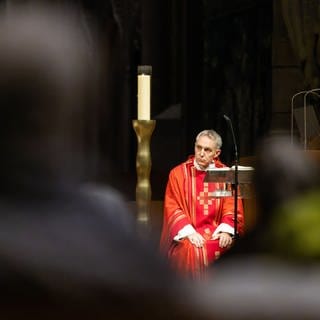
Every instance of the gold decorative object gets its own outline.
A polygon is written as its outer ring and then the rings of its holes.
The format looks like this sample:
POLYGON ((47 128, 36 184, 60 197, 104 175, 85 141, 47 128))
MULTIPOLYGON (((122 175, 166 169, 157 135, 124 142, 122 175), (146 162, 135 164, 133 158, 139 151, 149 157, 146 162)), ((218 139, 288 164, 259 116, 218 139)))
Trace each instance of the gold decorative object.
POLYGON ((138 145, 137 147, 136 166, 137 175, 136 194, 137 216, 138 225, 142 226, 149 227, 150 215, 151 193, 150 175, 151 169, 151 161, 150 144, 151 136, 154 130, 156 122, 155 120, 133 120, 133 127, 136 133, 138 145))

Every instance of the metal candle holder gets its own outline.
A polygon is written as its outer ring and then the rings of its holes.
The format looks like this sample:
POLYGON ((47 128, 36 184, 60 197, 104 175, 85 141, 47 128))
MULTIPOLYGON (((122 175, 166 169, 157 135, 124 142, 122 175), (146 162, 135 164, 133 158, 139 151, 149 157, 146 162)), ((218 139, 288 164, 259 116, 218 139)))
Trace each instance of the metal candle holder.
POLYGON ((148 227, 150 216, 151 188, 150 179, 151 165, 151 161, 150 144, 151 136, 154 130, 156 122, 155 120, 133 120, 133 127, 136 133, 138 145, 137 149, 136 164, 137 177, 136 194, 137 214, 137 218, 138 224, 148 227))

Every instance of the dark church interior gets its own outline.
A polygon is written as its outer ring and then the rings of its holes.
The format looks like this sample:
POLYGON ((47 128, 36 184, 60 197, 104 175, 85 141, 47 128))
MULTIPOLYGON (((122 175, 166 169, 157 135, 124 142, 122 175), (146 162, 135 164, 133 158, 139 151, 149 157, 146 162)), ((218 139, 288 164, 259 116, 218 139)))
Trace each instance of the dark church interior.
MULTIPOLYGON (((150 176, 152 201, 162 203, 169 171, 192 154, 195 135, 203 129, 214 128, 223 138, 221 160, 231 167, 235 160, 233 137, 223 115, 227 115, 232 122, 241 165, 251 164, 261 139, 270 136, 292 135, 300 141, 302 149, 304 137, 302 118, 293 114, 291 99, 296 92, 317 88, 319 80, 319 62, 317 25, 319 21, 315 8, 318 2, 302 1, 243 0, 228 1, 82 1, 87 14, 94 20, 101 36, 110 50, 105 72, 106 80, 105 100, 101 104, 96 121, 93 143, 96 152, 95 177, 99 182, 111 184, 122 192, 129 201, 135 201, 137 139, 131 121, 137 118, 137 66, 142 65, 152 65, 151 92, 151 118, 157 122, 150 143, 152 166, 150 176)), ((316 127, 308 137, 307 149, 317 150, 319 132, 316 127)), ((301 95, 296 97, 295 106, 302 106, 303 100, 301 95)), ((319 102, 317 96, 308 97, 316 106, 319 102)), ((161 209, 154 215, 156 220, 161 221, 161 209)))
POLYGON ((285 118, 282 111, 275 110, 272 106, 272 76, 277 68, 284 68, 273 61, 274 10, 281 10, 274 7, 273 1, 246 1, 91 1, 86 4, 87 9, 97 20, 101 36, 106 37, 111 50, 106 73, 108 77, 106 102, 102 105, 98 119, 98 155, 97 178, 103 182, 110 182, 118 188, 132 201, 135 197, 135 187, 136 173, 135 165, 137 144, 131 121, 137 117, 137 65, 152 65, 151 96, 151 118, 157 121, 151 140, 151 155, 152 159, 151 180, 153 200, 162 200, 169 170, 192 154, 195 134, 204 129, 213 128, 223 136, 222 160, 229 165, 233 164, 234 156, 232 135, 222 115, 226 114, 232 120, 241 158, 253 155, 259 139, 272 131, 285 130, 289 129, 287 121, 274 124, 278 117, 285 118))
MULTIPOLYGON (((195 134, 205 128, 214 128, 223 136, 222 160, 230 166, 234 161, 232 137, 222 115, 227 114, 232 119, 240 157, 253 156, 260 139, 267 135, 290 134, 291 96, 300 90, 311 89, 316 86, 317 60, 305 61, 298 56, 289 23, 293 24, 296 29, 301 27, 291 14, 293 4, 281 5, 277 1, 265 0, 261 1, 239 0, 230 1, 82 1, 89 19, 93 19, 101 36, 110 50, 105 73, 107 77, 104 103, 100 106, 96 129, 98 136, 96 143, 98 156, 97 179, 118 184, 130 200, 134 198, 135 162, 137 144, 131 121, 137 117, 137 66, 142 65, 152 65, 151 119, 156 120, 156 127, 151 138, 153 199, 158 200, 162 198, 164 186, 169 169, 185 159, 192 152, 195 134), (110 166, 113 174, 118 174, 110 177, 110 166), (289 21, 283 19, 288 14, 289 21)), ((314 51, 318 47, 314 47, 304 49, 314 51)), ((294 133, 300 135, 295 124, 294 133)), ((303 14, 310 14, 305 7, 303 14)), ((316 41, 316 34, 310 34, 316 41)))
POLYGON ((2 319, 147 319, 319 319, 320 200, 320 2, 316 0, 62 0, 47 1, 19 0, 2 0, 0 10, 0 105, 1 109, 0 142, 2 153, 0 164, 0 266, 2 319), (150 90, 150 121, 140 123, 140 129, 147 123, 156 124, 142 153, 138 153, 142 144, 137 128, 138 112, 138 71, 152 68, 150 90), (232 178, 210 185, 206 178, 213 166, 216 172, 233 174, 232 178), (221 135, 223 144, 211 131, 195 141, 197 134, 204 129, 214 129, 221 135), (254 176, 238 182, 245 172, 238 172, 238 164, 254 176), (150 184, 149 190, 144 183, 138 191, 138 179, 143 176, 150 184), (190 274, 177 271, 191 271, 199 276, 198 283, 190 274), (146 167, 149 150, 150 173, 146 167), (181 163, 180 168, 167 177, 181 163))

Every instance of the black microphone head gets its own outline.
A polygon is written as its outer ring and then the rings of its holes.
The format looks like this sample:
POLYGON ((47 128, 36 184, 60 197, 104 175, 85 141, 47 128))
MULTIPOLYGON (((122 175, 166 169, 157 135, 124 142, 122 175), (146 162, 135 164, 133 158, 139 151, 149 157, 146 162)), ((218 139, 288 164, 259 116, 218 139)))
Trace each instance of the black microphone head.
POLYGON ((224 119, 227 121, 231 121, 229 117, 225 115, 223 115, 224 119))

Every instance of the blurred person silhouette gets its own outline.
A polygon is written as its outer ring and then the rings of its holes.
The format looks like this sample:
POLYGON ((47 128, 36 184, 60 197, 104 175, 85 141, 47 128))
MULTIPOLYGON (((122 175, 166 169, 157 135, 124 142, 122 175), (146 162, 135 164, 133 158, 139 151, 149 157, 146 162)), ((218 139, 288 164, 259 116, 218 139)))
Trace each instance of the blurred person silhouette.
POLYGON ((319 200, 320 182, 320 169, 314 152, 303 150, 296 141, 289 143, 289 137, 285 136, 266 140, 263 147, 260 151, 257 164, 257 172, 255 182, 258 197, 257 199, 261 216, 261 221, 260 226, 264 225, 265 233, 265 237, 263 240, 266 244, 271 240, 270 244, 273 253, 278 254, 283 259, 307 261, 320 258, 320 239, 319 235, 320 225, 320 204, 319 200), (267 242, 266 238, 270 238, 267 242), (316 251, 313 250, 317 247, 316 251))
POLYGON ((163 260, 136 235, 135 223, 121 195, 107 186, 101 187, 82 183, 85 179, 85 157, 83 145, 84 110, 88 103, 94 103, 98 77, 95 73, 99 68, 98 61, 93 54, 97 49, 89 45, 77 16, 75 7, 28 1, 17 5, 11 4, 9 10, 0 9, 0 139, 1 152, 0 163, 0 245, 1 319, 31 318, 36 319, 72 319, 125 318, 141 319, 149 316, 154 319, 173 318, 190 319, 194 313, 184 286, 163 260))
POLYGON ((319 286, 320 274, 320 202, 319 163, 307 152, 302 150, 296 143, 291 144, 291 137, 282 136, 268 138, 263 140, 257 152, 254 183, 256 189, 258 213, 257 226, 236 242, 232 250, 211 269, 213 281, 203 285, 202 292, 206 292, 207 298, 203 298, 203 303, 208 305, 211 301, 216 316, 226 319, 297 319, 318 319, 320 312, 320 290, 319 286))
MULTIPOLYGON (((270 232, 276 232, 277 229, 275 223, 278 219, 284 219, 284 215, 279 213, 301 199, 307 198, 318 191, 320 184, 319 165, 314 157, 312 159, 312 153, 302 150, 296 142, 292 143, 290 137, 285 136, 265 138, 258 149, 255 164, 254 184, 257 204, 257 223, 255 228, 244 236, 239 243, 239 247, 246 251, 262 251, 275 253, 275 249, 281 242, 278 237, 271 237, 270 232), (250 239, 250 241, 244 245, 246 239, 250 239), (255 241, 251 239, 254 235, 255 241)), ((293 214, 282 222, 278 224, 282 231, 282 236, 284 236, 284 231, 292 221, 293 214)), ((305 218, 308 207, 301 211, 300 216, 305 218)), ((281 256, 290 249, 286 246, 286 250, 281 253, 281 256)), ((231 254, 237 252, 234 249, 231 254)), ((307 230, 303 234, 308 234, 307 230)), ((298 225, 295 230, 298 231, 298 225)), ((283 244, 287 246, 288 242, 283 244)))

